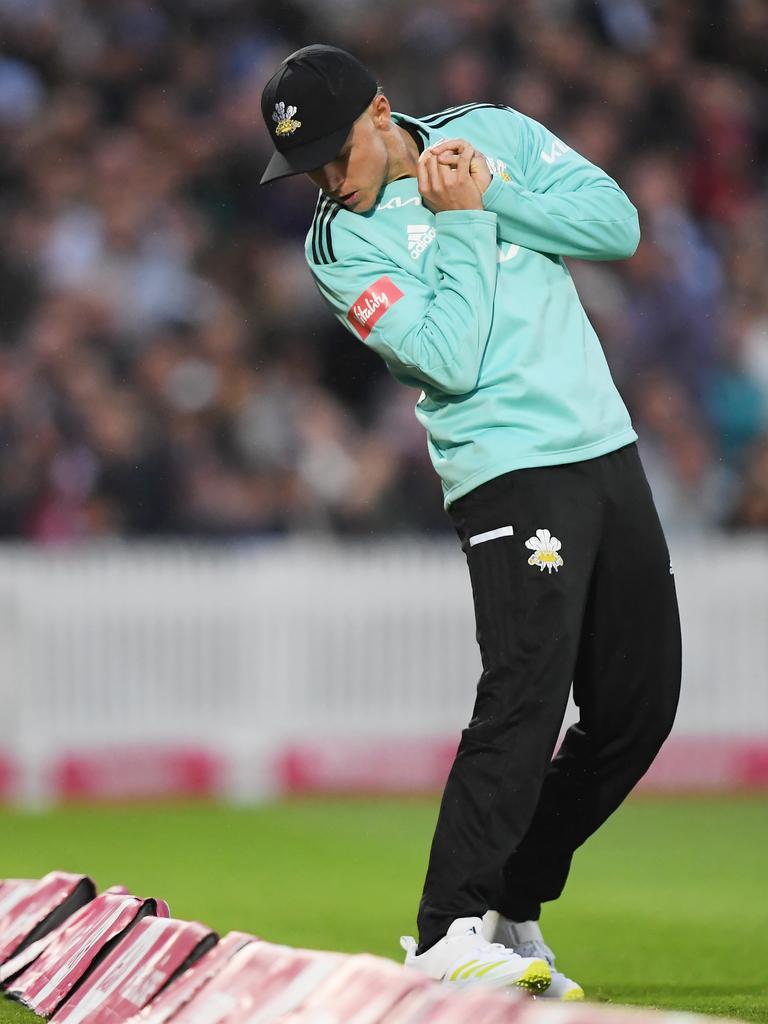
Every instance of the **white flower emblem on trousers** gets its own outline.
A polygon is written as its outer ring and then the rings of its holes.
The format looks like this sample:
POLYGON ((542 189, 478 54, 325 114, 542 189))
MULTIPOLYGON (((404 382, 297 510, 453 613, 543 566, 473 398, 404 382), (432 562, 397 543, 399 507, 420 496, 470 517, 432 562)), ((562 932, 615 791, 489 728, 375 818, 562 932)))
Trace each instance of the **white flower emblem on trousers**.
POLYGON ((556 571, 565 563, 559 553, 562 544, 559 539, 551 535, 549 530, 539 529, 534 537, 529 538, 525 543, 526 547, 534 552, 528 559, 528 565, 538 565, 540 571, 546 570, 551 574, 552 570, 556 571))

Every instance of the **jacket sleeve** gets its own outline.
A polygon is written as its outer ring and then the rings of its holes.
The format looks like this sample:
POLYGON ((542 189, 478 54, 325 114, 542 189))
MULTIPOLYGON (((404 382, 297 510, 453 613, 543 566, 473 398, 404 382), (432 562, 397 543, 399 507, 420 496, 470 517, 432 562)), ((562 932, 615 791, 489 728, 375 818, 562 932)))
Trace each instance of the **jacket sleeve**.
POLYGON ((340 321, 357 338, 378 353, 399 380, 416 387, 432 387, 448 395, 462 395, 475 389, 492 322, 497 267, 496 214, 482 210, 439 212, 435 218, 437 283, 435 287, 401 268, 372 246, 361 243, 359 253, 353 247, 334 264, 309 263, 317 285, 340 321))
POLYGON ((635 253, 640 237, 637 211, 626 195, 610 176, 566 145, 540 123, 508 108, 499 114, 505 163, 489 161, 495 174, 483 197, 484 208, 497 213, 501 238, 539 252, 595 260, 625 259, 635 253))

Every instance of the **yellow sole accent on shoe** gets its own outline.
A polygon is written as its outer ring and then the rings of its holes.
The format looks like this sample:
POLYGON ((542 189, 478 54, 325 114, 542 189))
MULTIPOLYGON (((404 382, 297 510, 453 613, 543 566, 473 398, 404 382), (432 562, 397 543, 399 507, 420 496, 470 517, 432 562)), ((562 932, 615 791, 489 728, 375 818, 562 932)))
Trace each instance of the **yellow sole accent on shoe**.
POLYGON ((570 990, 563 996, 561 1001, 579 1001, 585 999, 585 993, 581 987, 577 987, 570 990))
POLYGON ((519 987, 534 994, 538 994, 544 992, 549 986, 552 980, 550 967, 544 960, 536 960, 529 966, 521 977, 514 983, 516 987, 519 987))

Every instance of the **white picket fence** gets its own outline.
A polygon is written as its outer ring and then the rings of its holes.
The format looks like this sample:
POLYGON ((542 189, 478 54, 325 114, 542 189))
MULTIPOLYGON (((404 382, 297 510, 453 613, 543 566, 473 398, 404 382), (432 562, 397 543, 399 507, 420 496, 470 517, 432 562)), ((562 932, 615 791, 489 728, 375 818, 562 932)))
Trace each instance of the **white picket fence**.
MULTIPOLYGON (((22 767, 22 793, 32 800, 45 795, 45 767, 59 751, 131 744, 191 744, 222 752, 232 767, 227 787, 234 795, 252 797, 271 790, 268 761, 287 742, 306 739, 425 738, 456 735, 470 714, 479 667, 469 585, 463 556, 456 543, 392 540, 374 544, 280 541, 240 546, 111 546, 58 551, 13 547, 0 548, 0 747, 22 767)), ((684 690, 675 735, 768 738, 768 540, 729 540, 712 536, 672 550, 684 631, 684 690)))

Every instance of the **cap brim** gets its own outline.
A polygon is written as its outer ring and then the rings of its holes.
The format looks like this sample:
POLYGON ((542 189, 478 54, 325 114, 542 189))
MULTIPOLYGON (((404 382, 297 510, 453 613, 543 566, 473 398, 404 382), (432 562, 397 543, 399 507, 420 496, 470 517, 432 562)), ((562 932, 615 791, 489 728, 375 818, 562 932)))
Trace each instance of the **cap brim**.
POLYGON ((314 170, 333 160, 342 148, 352 128, 352 123, 318 140, 294 147, 283 153, 275 151, 258 184, 264 184, 274 180, 314 170))

